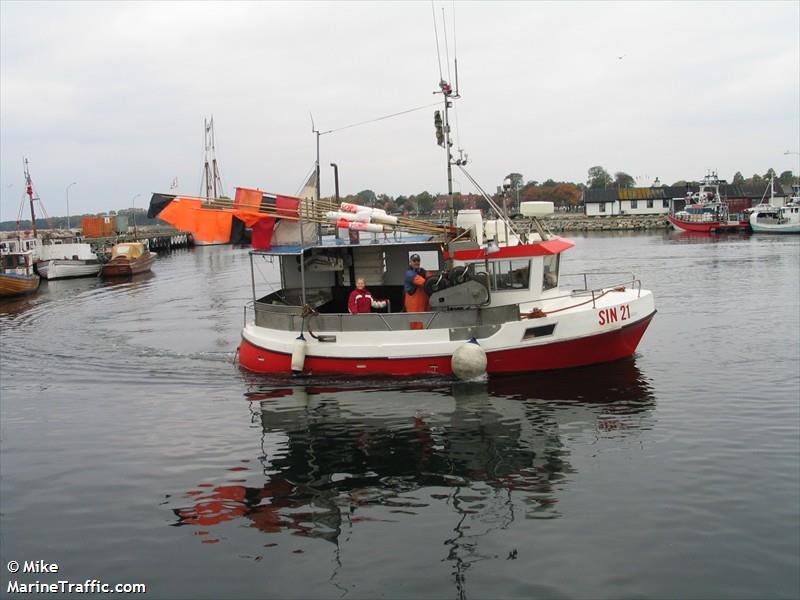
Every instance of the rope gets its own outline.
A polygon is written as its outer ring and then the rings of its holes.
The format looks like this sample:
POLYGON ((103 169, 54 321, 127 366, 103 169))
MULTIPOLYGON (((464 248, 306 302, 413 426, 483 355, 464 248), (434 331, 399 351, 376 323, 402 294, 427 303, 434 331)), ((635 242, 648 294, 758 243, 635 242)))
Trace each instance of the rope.
MULTIPOLYGON (((319 337, 315 335, 310 326, 310 319, 320 313, 316 310, 313 306, 309 304, 305 304, 302 309, 301 314, 302 320, 305 325, 305 329, 307 329, 310 336, 316 340, 319 340, 319 337)), ((301 324, 301 334, 304 327, 301 324)))
POLYGON ((620 292, 625 291, 625 287, 619 287, 607 290, 606 290, 597 296, 580 303, 545 312, 538 307, 527 313, 520 316, 521 319, 542 318, 552 314, 584 305, 598 300, 608 293, 613 292, 620 292))

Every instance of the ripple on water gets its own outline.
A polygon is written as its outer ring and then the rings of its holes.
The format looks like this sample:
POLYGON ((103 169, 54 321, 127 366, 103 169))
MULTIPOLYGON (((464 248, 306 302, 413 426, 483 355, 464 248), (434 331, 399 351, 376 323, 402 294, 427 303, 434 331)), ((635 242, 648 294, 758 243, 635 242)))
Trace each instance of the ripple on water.
MULTIPOLYGON (((591 368, 461 383, 436 378, 374 379, 263 377, 245 373, 231 362, 241 329, 243 304, 251 299, 247 252, 220 247, 160 255, 151 278, 108 285, 99 280, 49 282, 36 297, 0 305, 3 351, 0 390, 4 554, 33 555, 44 547, 65 573, 85 573, 87 564, 122 581, 142 581, 159 597, 209 596, 336 597, 499 597, 798 597, 798 586, 797 470, 800 313, 797 294, 798 240, 689 239, 658 236, 583 236, 569 260, 569 270, 635 268, 655 294, 659 311, 633 359, 591 368), (750 310, 764 304, 764 289, 774 299, 767 310, 750 310)), ((273 267, 261 264, 263 279, 275 282, 273 267)))

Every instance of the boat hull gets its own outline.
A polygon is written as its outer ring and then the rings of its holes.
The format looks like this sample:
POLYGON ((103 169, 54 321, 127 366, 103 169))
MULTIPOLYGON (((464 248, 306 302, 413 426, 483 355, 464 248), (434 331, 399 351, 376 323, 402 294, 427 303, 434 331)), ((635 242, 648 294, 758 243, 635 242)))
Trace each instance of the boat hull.
POLYGON ((104 278, 110 278, 129 277, 149 271, 155 259, 156 254, 151 252, 138 258, 131 260, 126 257, 119 257, 110 261, 102 266, 101 275, 104 278))
POLYGON ((738 232, 750 230, 750 224, 744 221, 740 222, 729 222, 725 223, 718 221, 700 222, 702 221, 686 221, 678 219, 671 215, 667 215, 669 220, 675 228, 681 231, 709 233, 732 232, 738 232))
POLYGON ((790 224, 782 225, 778 224, 774 225, 757 224, 751 223, 752 231, 760 233, 782 233, 795 234, 800 233, 800 224, 790 224))
MULTIPOLYGON (((487 375, 520 373, 571 368, 614 361, 631 356, 635 351, 655 312, 645 318, 617 330, 588 336, 582 338, 527 347, 487 352, 487 375)), ((307 356, 303 374, 314 375, 331 375, 336 374, 349 376, 372 375, 410 376, 417 375, 436 375, 449 376, 453 374, 451 355, 398 358, 379 357, 341 358, 325 356, 307 356)), ((259 373, 270 374, 291 373, 292 354, 272 351, 257 346, 243 337, 239 350, 240 364, 248 370, 259 373)))
POLYGON ((91 261, 64 259, 55 259, 51 260, 38 261, 36 267, 41 277, 48 280, 70 278, 96 276, 100 271, 102 264, 98 261, 91 261))
MULTIPOLYGON (((796 213, 788 216, 791 218, 780 218, 780 214, 776 214, 772 212, 767 216, 758 212, 754 212, 750 217, 749 221, 751 227, 754 232, 763 233, 800 233, 800 222, 796 213)), ((789 210, 794 209, 794 206, 790 206, 789 210)))
MULTIPOLYGON (((298 342, 298 331, 279 330, 250 323, 245 326, 239 350, 239 362, 244 369, 259 373, 291 373, 293 356, 301 347, 304 356, 300 359, 303 374, 382 375, 452 375, 452 355, 473 336, 478 334, 478 343, 486 354, 488 374, 519 373, 576 367, 612 361, 631 356, 656 312, 651 291, 618 288, 595 297, 580 294, 561 298, 562 307, 551 306, 551 314, 539 313, 533 318, 533 305, 519 305, 520 317, 485 329, 464 323, 460 329, 449 325, 407 330, 395 328, 376 330, 374 325, 385 320, 365 320, 366 330, 352 330, 358 321, 351 321, 343 330, 311 332, 312 320, 304 343, 298 342)), ((436 313, 421 313, 421 322, 436 323, 436 313)))
POLYGON ((21 275, 5 273, 0 273, 0 297, 10 297, 28 294, 35 292, 39 288, 40 278, 38 275, 21 275))

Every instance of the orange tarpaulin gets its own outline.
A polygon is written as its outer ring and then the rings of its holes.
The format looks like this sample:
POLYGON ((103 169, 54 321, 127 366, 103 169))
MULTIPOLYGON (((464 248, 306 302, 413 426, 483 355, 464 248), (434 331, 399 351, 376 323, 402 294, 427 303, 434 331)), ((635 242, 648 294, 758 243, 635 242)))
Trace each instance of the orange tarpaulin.
POLYGON ((189 198, 177 197, 171 202, 158 214, 159 218, 173 225, 178 229, 192 232, 195 238, 201 241, 209 242, 230 241, 233 213, 224 210, 201 208, 202 199, 196 198, 189 198))
POLYGON ((270 249, 276 217, 297 217, 300 199, 294 197, 265 194, 261 191, 245 188, 237 188, 233 207, 212 208, 203 206, 205 199, 194 197, 174 197, 158 214, 158 218, 170 223, 178 229, 191 232, 197 240, 208 242, 230 241, 233 216, 237 218, 248 227, 253 229, 253 246, 258 249, 270 249))

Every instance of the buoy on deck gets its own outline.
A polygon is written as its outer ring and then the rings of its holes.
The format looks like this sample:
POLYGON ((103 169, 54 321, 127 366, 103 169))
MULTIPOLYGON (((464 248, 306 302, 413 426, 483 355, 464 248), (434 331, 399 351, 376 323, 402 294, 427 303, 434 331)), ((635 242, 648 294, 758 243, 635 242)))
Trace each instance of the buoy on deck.
POLYGON ((480 346, 475 338, 471 339, 457 348, 451 360, 451 364, 453 372, 458 378, 464 380, 473 379, 486 373, 487 360, 486 353, 480 346))
POLYGON ((291 368, 293 373, 301 373, 304 369, 304 365, 306 354, 306 341, 302 333, 296 338, 293 348, 291 362, 291 368))

